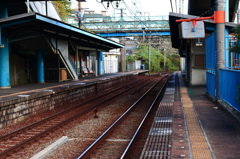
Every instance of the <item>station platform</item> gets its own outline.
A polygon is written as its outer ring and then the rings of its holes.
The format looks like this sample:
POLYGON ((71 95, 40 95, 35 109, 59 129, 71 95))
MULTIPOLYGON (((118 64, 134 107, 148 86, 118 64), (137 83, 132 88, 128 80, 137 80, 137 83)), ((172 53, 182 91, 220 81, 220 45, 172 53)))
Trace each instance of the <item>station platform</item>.
POLYGON ((239 121, 222 106, 209 99, 206 94, 206 87, 187 87, 184 82, 184 75, 179 71, 178 73, 174 73, 167 86, 165 94, 160 104, 151 128, 140 159, 160 158, 169 159, 177 158, 192 159, 240 159, 240 126, 239 121))
POLYGON ((149 71, 147 70, 134 70, 136 71, 122 72, 114 73, 110 73, 102 75, 97 76, 99 77, 93 76, 89 76, 80 78, 79 80, 74 81, 70 81, 51 83, 45 83, 37 84, 39 83, 30 84, 26 84, 11 86, 11 88, 7 89, 0 89, 0 101, 5 100, 9 100, 13 98, 15 98, 19 96, 35 92, 35 93, 41 90, 47 90, 60 87, 64 87, 73 85, 77 83, 91 83, 108 78, 112 78, 117 77, 124 76, 132 74, 137 74, 146 73, 149 71))

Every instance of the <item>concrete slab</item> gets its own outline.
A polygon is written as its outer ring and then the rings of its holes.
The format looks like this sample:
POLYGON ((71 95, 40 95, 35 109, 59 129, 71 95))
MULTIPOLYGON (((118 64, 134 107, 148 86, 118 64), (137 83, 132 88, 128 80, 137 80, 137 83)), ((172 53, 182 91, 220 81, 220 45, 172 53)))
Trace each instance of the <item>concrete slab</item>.
POLYGON ((62 137, 52 144, 47 147, 43 150, 38 153, 29 159, 43 159, 45 157, 57 148, 61 146, 63 144, 67 142, 68 142, 68 137, 66 136, 64 136, 62 137))

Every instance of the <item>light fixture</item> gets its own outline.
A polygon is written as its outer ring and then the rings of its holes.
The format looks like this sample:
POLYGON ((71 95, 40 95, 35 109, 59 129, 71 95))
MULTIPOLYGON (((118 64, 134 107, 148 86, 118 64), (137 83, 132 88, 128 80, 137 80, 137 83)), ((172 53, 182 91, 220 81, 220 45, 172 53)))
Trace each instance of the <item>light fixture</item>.
POLYGON ((196 42, 196 46, 202 46, 202 43, 198 37, 198 42, 196 42))

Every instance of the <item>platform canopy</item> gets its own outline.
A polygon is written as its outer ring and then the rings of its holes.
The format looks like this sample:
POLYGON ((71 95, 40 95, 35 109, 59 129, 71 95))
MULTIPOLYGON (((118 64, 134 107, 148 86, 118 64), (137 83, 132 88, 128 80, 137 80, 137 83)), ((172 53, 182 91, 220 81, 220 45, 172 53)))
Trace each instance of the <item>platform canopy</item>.
POLYGON ((5 18, 0 19, 0 28, 5 31, 9 32, 9 41, 16 41, 19 39, 26 39, 31 36, 39 36, 43 35, 58 36, 64 37, 70 39, 74 41, 83 47, 89 48, 92 49, 97 49, 105 51, 116 48, 123 48, 124 46, 119 43, 113 41, 102 37, 92 33, 86 31, 65 23, 49 17, 44 16, 34 12, 30 13, 28 13, 12 16, 5 18))

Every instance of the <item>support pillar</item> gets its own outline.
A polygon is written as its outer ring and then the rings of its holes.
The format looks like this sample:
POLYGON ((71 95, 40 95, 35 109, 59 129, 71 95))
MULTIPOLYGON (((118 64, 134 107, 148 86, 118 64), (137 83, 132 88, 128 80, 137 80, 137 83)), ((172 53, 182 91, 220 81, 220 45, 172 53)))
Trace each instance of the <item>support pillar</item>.
POLYGON ((1 2, 0 5, 0 19, 3 18, 9 17, 8 16, 8 12, 7 7, 5 2, 1 2))
POLYGON ((40 83, 45 83, 44 80, 44 63, 43 54, 42 50, 37 50, 36 55, 37 53, 37 82, 40 83))
POLYGON ((124 72, 126 71, 125 56, 125 48, 121 48, 121 71, 124 72))
POLYGON ((103 52, 99 52, 98 63, 98 74, 101 74, 99 75, 104 74, 104 65, 103 56, 103 52))
MULTIPOLYGON (((218 101, 220 96, 220 87, 219 83, 220 79, 220 75, 219 70, 224 67, 224 51, 225 33, 225 23, 216 23, 216 101, 218 101)), ((224 1, 220 1, 216 0, 217 10, 218 11, 224 11, 225 2, 224 1)))
MULTIPOLYGON (((1 44, 0 51, 0 89, 4 89, 11 88, 10 83, 10 72, 9 55, 9 45, 7 33, 2 30, 2 28, 0 28, 0 46, 1 44)), ((8 12, 6 4, 3 2, 1 2, 0 5, 0 19, 8 17, 8 12)))
POLYGON ((9 53, 8 38, 6 33, 2 31, 1 33, 1 37, 0 38, 2 38, 2 40, 3 48, 0 48, 0 89, 4 89, 11 88, 10 83, 10 70, 9 57, 9 53))
POLYGON ((94 53, 96 54, 95 59, 95 76, 98 77, 98 69, 99 61, 98 63, 99 52, 97 51, 94 53))

